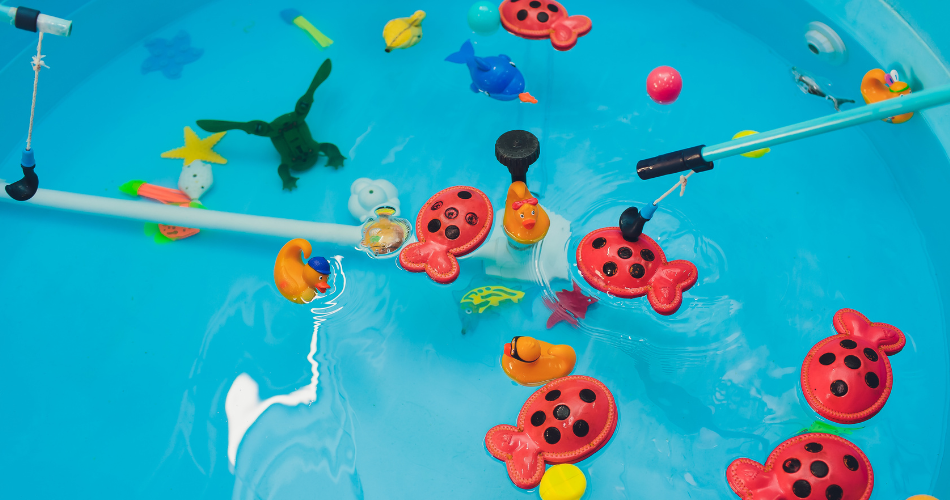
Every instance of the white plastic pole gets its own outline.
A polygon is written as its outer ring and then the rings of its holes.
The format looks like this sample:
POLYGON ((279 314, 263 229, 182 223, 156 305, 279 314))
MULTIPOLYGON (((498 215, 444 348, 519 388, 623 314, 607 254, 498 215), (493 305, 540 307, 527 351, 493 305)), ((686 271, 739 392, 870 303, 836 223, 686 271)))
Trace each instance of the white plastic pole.
POLYGON ((316 242, 352 247, 358 246, 362 235, 360 226, 313 222, 242 214, 153 203, 145 201, 124 200, 45 189, 40 188, 29 201, 19 202, 10 198, 4 190, 0 190, 0 201, 86 213, 210 230, 221 230, 287 238, 303 238, 316 242))
MULTIPOLYGON (((59 36, 71 36, 72 21, 49 16, 41 13, 36 20, 36 27, 38 32, 47 33, 59 36)), ((15 23, 17 8, 0 5, 0 22, 6 22, 12 25, 15 23)))

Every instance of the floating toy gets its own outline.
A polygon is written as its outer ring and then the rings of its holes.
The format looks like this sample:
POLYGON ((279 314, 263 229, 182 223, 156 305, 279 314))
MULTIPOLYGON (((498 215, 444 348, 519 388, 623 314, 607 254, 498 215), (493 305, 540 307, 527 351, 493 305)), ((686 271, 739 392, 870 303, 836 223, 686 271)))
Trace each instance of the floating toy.
POLYGON ((283 296, 294 303, 303 304, 311 302, 319 291, 321 295, 330 289, 329 279, 331 270, 328 260, 323 257, 316 256, 305 262, 301 259, 301 252, 304 260, 309 258, 312 250, 310 243, 304 239, 297 238, 286 243, 281 249, 277 257, 274 269, 274 280, 278 289, 283 296))
POLYGON ((804 93, 818 96, 826 99, 832 102, 836 111, 840 111, 840 105, 847 103, 854 103, 854 100, 834 97, 825 91, 818 83, 815 78, 793 67, 791 71, 794 80, 799 89, 804 93))
POLYGON ((305 18, 299 10, 291 8, 292 9, 286 9, 280 12, 280 17, 286 22, 291 25, 297 26, 309 35, 314 44, 323 49, 329 47, 333 42, 305 18))
POLYGON ((213 185, 213 179, 211 171, 211 166, 199 160, 195 160, 183 167, 178 183, 178 189, 168 188, 150 184, 140 180, 130 181, 119 187, 120 191, 131 196, 143 196, 167 204, 187 204, 193 200, 197 200, 213 185))
POLYGON ((236 129, 245 131, 246 133, 270 138, 281 157, 281 163, 277 171, 283 183, 283 189, 291 190, 295 188, 298 178, 291 175, 290 171, 300 172, 309 170, 315 165, 320 154, 327 157, 326 167, 341 167, 345 158, 333 143, 319 143, 313 139, 309 128, 305 120, 314 101, 313 95, 318 86, 331 74, 331 59, 326 59, 317 71, 306 93, 298 100, 294 111, 281 116, 269 123, 258 120, 247 122, 235 122, 212 120, 198 120, 197 125, 208 132, 219 132, 236 129))
POLYGON ((395 48, 405 49, 413 46, 419 42, 423 35, 421 23, 427 15, 424 11, 418 10, 412 16, 404 18, 398 18, 391 20, 384 26, 383 37, 386 43, 385 52, 389 53, 395 48))
POLYGON ((456 257, 465 255, 477 249, 486 239, 491 229, 493 216, 491 203, 487 196, 478 189, 462 186, 457 186, 442 190, 430 198, 420 210, 416 223, 418 242, 410 244, 400 253, 399 261, 403 268, 411 272, 426 272, 430 278, 439 283, 451 283, 458 277, 460 270, 456 257))
MULTIPOLYGON (((200 229, 173 225, 148 222, 144 224, 144 235, 153 238, 154 243, 162 244, 180 240, 193 236, 199 233, 200 229)), ((195 203, 191 205, 186 205, 192 208, 206 208, 200 204, 195 203)))
MULTIPOLYGON (((908 83, 900 81, 896 69, 887 74, 881 69, 872 69, 863 76, 860 89, 864 99, 867 104, 875 103, 903 96, 912 93, 908 83)), ((908 121, 913 116, 912 112, 898 115, 886 118, 882 121, 897 124, 908 121)))
POLYGON ((538 103, 538 100, 531 95, 531 94, 527 92, 523 92, 518 95, 519 99, 523 102, 530 103, 538 103))
MULTIPOLYGON (((142 196, 166 204, 194 208, 206 208, 197 200, 212 186, 211 166, 199 160, 195 160, 183 167, 178 183, 179 189, 173 189, 146 183, 140 180, 130 181, 118 187, 120 191, 131 196, 142 196)), ((187 227, 150 222, 145 224, 145 234, 153 238, 156 243, 165 243, 186 238, 199 233, 200 229, 187 227)))
MULTIPOLYGON (((142 196, 165 204, 193 208, 205 208, 197 199, 193 199, 183 191, 150 184, 140 180, 132 180, 118 187, 120 191, 130 196, 142 196)), ((150 222, 146 222, 144 228, 145 235, 151 237, 157 243, 162 244, 187 238, 199 233, 200 229, 174 225, 150 222)))
POLYGON ((838 423, 853 424, 867 420, 879 412, 887 401, 892 388, 892 375, 888 357, 901 351, 905 344, 904 334, 894 326, 883 323, 871 323, 862 313, 849 309, 841 309, 834 316, 834 327, 838 334, 818 342, 805 357, 801 372, 801 386, 806 399, 813 409, 823 417, 838 423))
POLYGON ((938 500, 938 499, 932 496, 928 495, 915 495, 910 497, 906 500, 938 500))
POLYGON ((467 291, 460 301, 461 310, 467 315, 484 313, 487 309, 498 306, 504 302, 509 301, 513 303, 517 303, 525 296, 524 292, 518 290, 514 290, 503 286, 484 286, 467 291))
POLYGON ((203 54, 203 49, 191 47, 190 37, 186 31, 180 31, 177 35, 170 40, 158 38, 147 41, 143 44, 151 55, 143 62, 140 73, 145 74, 155 71, 161 71, 164 76, 169 79, 180 79, 184 65, 197 61, 203 54))
POLYGON ((538 200, 529 191, 524 182, 512 182, 509 188, 505 203, 504 226, 506 233, 511 240, 522 245, 530 245, 541 241, 549 230, 550 222, 547 214, 539 204, 538 200))
POLYGON ((585 16, 569 16, 565 8, 559 2, 548 0, 516 1, 503 1, 500 7, 500 14, 501 22, 507 31, 517 36, 528 39, 550 39, 554 49, 561 51, 567 51, 574 47, 578 38, 589 33, 592 27, 591 20, 585 16))
POLYGON ((212 163, 223 164, 227 163, 227 160, 211 149, 225 136, 226 132, 222 132, 216 133, 204 139, 200 139, 190 127, 186 126, 184 129, 184 134, 185 146, 165 152, 161 154, 161 158, 183 159, 185 166, 193 162, 199 160, 212 163))
POLYGON ((557 378, 569 375, 573 369, 576 361, 576 355, 574 349, 568 345, 555 345, 526 336, 515 336, 510 343, 505 344, 501 362, 504 371, 510 378, 521 385, 530 386, 540 385, 557 378))
POLYGON ((178 183, 178 188, 187 195, 190 199, 195 200, 199 199, 213 184, 213 177, 211 165, 205 163, 200 160, 196 160, 184 166, 180 175, 178 183))
POLYGON ((727 481, 734 492, 744 500, 798 499, 811 500, 869 500, 873 487, 873 471, 865 454, 854 444, 843 438, 829 434, 811 433, 796 436, 780 444, 769 456, 764 466, 750 459, 742 458, 733 461, 727 468, 727 481))
POLYGON ((395 211, 391 215, 399 215, 400 202, 398 198, 398 191, 392 183, 383 179, 358 178, 351 185, 351 194, 348 203, 348 209, 353 216, 362 222, 374 216, 379 207, 389 207, 395 211))
POLYGON ((596 230, 586 235, 578 246, 576 254, 578 269, 588 283, 600 291, 622 298, 632 298, 646 295, 650 304, 656 312, 666 315, 676 312, 682 303, 682 294, 696 283, 698 273, 695 265, 685 260, 667 261, 664 252, 656 242, 642 233, 642 224, 652 216, 656 205, 649 205, 642 216, 636 208, 630 207, 621 214, 619 227, 609 227, 596 230))
POLYGON ((498 425, 489 430, 485 438, 486 447, 491 455, 506 463, 508 474, 515 485, 523 489, 533 488, 541 482, 546 464, 573 463, 579 462, 597 451, 609 441, 616 427, 618 415, 616 404, 610 391, 599 381, 590 377, 577 375, 560 378, 545 385, 528 398, 518 415, 517 426, 507 425, 498 425))
POLYGON ((472 81, 470 88, 475 93, 483 92, 490 97, 499 100, 507 101, 516 99, 524 91, 525 85, 524 77, 508 56, 502 54, 490 57, 476 57, 474 51, 474 47, 469 39, 461 46, 460 51, 448 56, 445 60, 454 63, 465 64, 469 69, 472 81))
MULTIPOLYGON (((832 434, 840 436, 852 434, 852 429, 844 427, 840 427, 832 425, 820 420, 816 420, 806 428, 800 431, 799 434, 808 433, 816 433, 814 432, 832 434)), ((861 429, 864 427, 859 427, 856 429, 861 429)))
POLYGON ((682 78, 677 70, 668 66, 660 66, 651 71, 647 78, 647 92, 651 99, 660 104, 665 105, 671 104, 676 101, 679 96, 682 89, 682 78))
MULTIPOLYGON (((760 158, 770 151, 770 148, 765 148, 756 150, 741 154, 741 156, 752 158, 760 158)), ((744 130, 736 133, 731 139, 736 139, 759 133, 752 130, 744 130)))
MULTIPOLYGON (((513 305, 521 303, 526 294, 521 290, 507 285, 485 285, 486 280, 480 277, 472 280, 464 293, 452 293, 458 305, 458 314, 461 325, 461 331, 463 335, 473 331, 477 325, 482 319, 491 315, 496 315, 513 305), (478 282, 481 286, 473 286, 478 282)), ((496 282, 496 280, 488 280, 488 282, 496 282)), ((526 308, 530 308, 530 304, 526 304, 526 308)))
POLYGON ((577 283, 572 281, 573 289, 569 290, 564 289, 556 293, 557 301, 544 297, 543 302, 552 312, 546 323, 548 330, 561 321, 565 321, 576 328, 578 324, 578 319, 584 319, 588 308, 599 300, 586 295, 582 292, 577 283))
POLYGON ((550 220, 547 213, 539 204, 538 200, 528 189, 526 183, 526 174, 528 169, 540 156, 539 139, 529 132, 521 130, 512 130, 501 135, 495 142, 495 155, 499 162, 508 168, 512 181, 507 193, 503 218, 503 226, 510 241, 517 245, 524 246, 531 245, 540 241, 545 237, 550 226, 550 220))
POLYGON ((486 1, 479 1, 472 5, 467 14, 467 19, 469 27, 475 32, 482 35, 490 35, 497 31, 500 25, 500 20, 498 8, 493 3, 486 1))
POLYGON ((360 246, 372 256, 394 255, 402 246, 412 231, 410 222, 406 219, 393 217, 398 213, 397 209, 387 206, 381 206, 375 210, 375 217, 367 218, 362 227, 362 235, 360 246))
POLYGON ((35 159, 34 152, 31 147, 35 110, 37 99, 38 79, 41 68, 50 68, 43 60, 45 56, 41 52, 44 33, 65 36, 69 36, 73 22, 42 14, 37 10, 24 7, 11 7, 0 5, 0 18, 19 29, 39 33, 38 37, 37 52, 31 61, 31 66, 34 73, 34 80, 30 119, 25 150, 21 154, 21 160, 20 164, 23 175, 22 179, 3 187, 9 197, 17 201, 25 201, 31 199, 36 193, 39 188, 38 177, 35 172, 35 159))
POLYGON ((581 470, 577 467, 571 464, 559 464, 548 468, 541 480, 539 490, 539 494, 542 500, 580 500, 583 496, 586 490, 586 478, 581 470))

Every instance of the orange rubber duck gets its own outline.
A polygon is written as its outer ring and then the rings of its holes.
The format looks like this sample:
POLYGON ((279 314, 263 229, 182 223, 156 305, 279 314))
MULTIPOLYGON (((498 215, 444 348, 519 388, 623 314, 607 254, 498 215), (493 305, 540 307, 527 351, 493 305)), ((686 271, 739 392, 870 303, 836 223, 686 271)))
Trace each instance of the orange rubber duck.
POLYGON ((311 245, 307 240, 298 238, 290 241, 283 246, 278 255, 274 269, 274 278, 276 286, 283 296, 294 303, 303 304, 311 302, 316 296, 317 292, 321 294, 325 293, 330 289, 329 278, 331 270, 328 260, 322 257, 316 256, 305 262, 300 258, 303 253, 303 259, 307 259, 312 251, 311 245))
MULTIPOLYGON (((886 74, 882 69, 875 68, 866 73, 862 80, 860 89, 866 104, 876 103, 885 100, 899 97, 911 93, 911 89, 907 83, 899 81, 896 70, 886 74)), ((899 124, 907 121, 913 116, 913 112, 890 117, 883 120, 890 123, 899 124)))
POLYGON ((555 345, 524 336, 515 336, 510 343, 506 343, 502 358, 502 367, 506 374, 513 380, 521 385, 530 386, 541 385, 551 380, 569 375, 573 369, 576 361, 575 351, 568 345, 555 345))
POLYGON ((537 199, 530 192, 524 182, 516 181, 510 185, 507 195, 503 220, 503 226, 508 236, 517 243, 528 245, 536 243, 544 238, 550 227, 550 220, 546 212, 540 206, 537 199))

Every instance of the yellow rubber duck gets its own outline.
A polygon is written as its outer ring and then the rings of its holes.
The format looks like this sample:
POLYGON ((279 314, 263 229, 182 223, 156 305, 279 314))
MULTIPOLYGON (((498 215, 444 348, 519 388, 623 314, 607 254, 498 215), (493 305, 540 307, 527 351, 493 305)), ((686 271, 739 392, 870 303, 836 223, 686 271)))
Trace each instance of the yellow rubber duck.
POLYGON ((508 236, 517 243, 526 245, 537 243, 544 238, 550 226, 550 220, 548 215, 540 206, 537 199, 530 192, 524 182, 516 181, 511 184, 506 197, 503 225, 508 236))
POLYGON ((274 278, 276 286, 283 296, 294 303, 303 304, 311 302, 316 296, 317 292, 323 294, 330 288, 329 277, 331 271, 329 263, 325 258, 317 256, 305 262, 300 258, 303 253, 303 259, 307 259, 312 251, 311 245, 307 240, 298 238, 290 241, 284 245, 278 254, 274 269, 274 278))
POLYGON ((423 35, 421 24, 426 15, 424 11, 418 10, 411 17, 391 19, 385 26, 383 32, 383 36, 386 43, 385 51, 389 53, 392 49, 397 48, 405 49, 413 46, 419 42, 423 35))
MULTIPOLYGON (((862 80, 860 91, 867 105, 889 99, 898 98, 903 95, 911 93, 911 89, 907 83, 898 80, 896 70, 886 74, 882 69, 876 68, 866 73, 862 80)), ((913 112, 890 117, 883 120, 890 123, 899 124, 907 121, 913 116, 913 112)))
POLYGON ((502 360, 502 368, 510 378, 521 385, 530 386, 541 385, 551 380, 569 375, 573 369, 576 361, 575 351, 568 345, 554 345, 525 336, 515 336, 510 343, 505 344, 502 360))

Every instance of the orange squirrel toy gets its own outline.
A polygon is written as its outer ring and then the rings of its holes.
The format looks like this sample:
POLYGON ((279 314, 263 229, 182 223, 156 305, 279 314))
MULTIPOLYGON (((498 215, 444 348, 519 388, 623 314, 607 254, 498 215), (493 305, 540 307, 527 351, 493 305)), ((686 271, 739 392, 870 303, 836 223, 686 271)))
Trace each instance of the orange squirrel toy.
POLYGON ((310 243, 304 239, 297 238, 286 243, 280 251, 277 257, 274 270, 275 283, 282 295, 290 301, 300 304, 310 303, 315 297, 317 292, 323 294, 330 288, 329 277, 331 270, 328 261, 322 257, 315 257, 306 262, 301 259, 301 252, 304 260, 310 256, 312 249, 310 243))
MULTIPOLYGON (((866 73, 862 80, 860 89, 866 104, 870 104, 890 99, 896 98, 911 93, 911 89, 907 83, 897 80, 896 70, 886 74, 882 69, 875 68, 866 73)), ((913 111, 887 118, 882 120, 891 123, 898 124, 908 121, 913 115, 913 111)))
POLYGON ((541 385, 551 380, 569 375, 573 369, 576 361, 575 351, 568 345, 555 345, 524 336, 515 336, 510 343, 505 344, 502 360, 502 367, 506 374, 513 380, 522 385, 530 386, 541 385))

